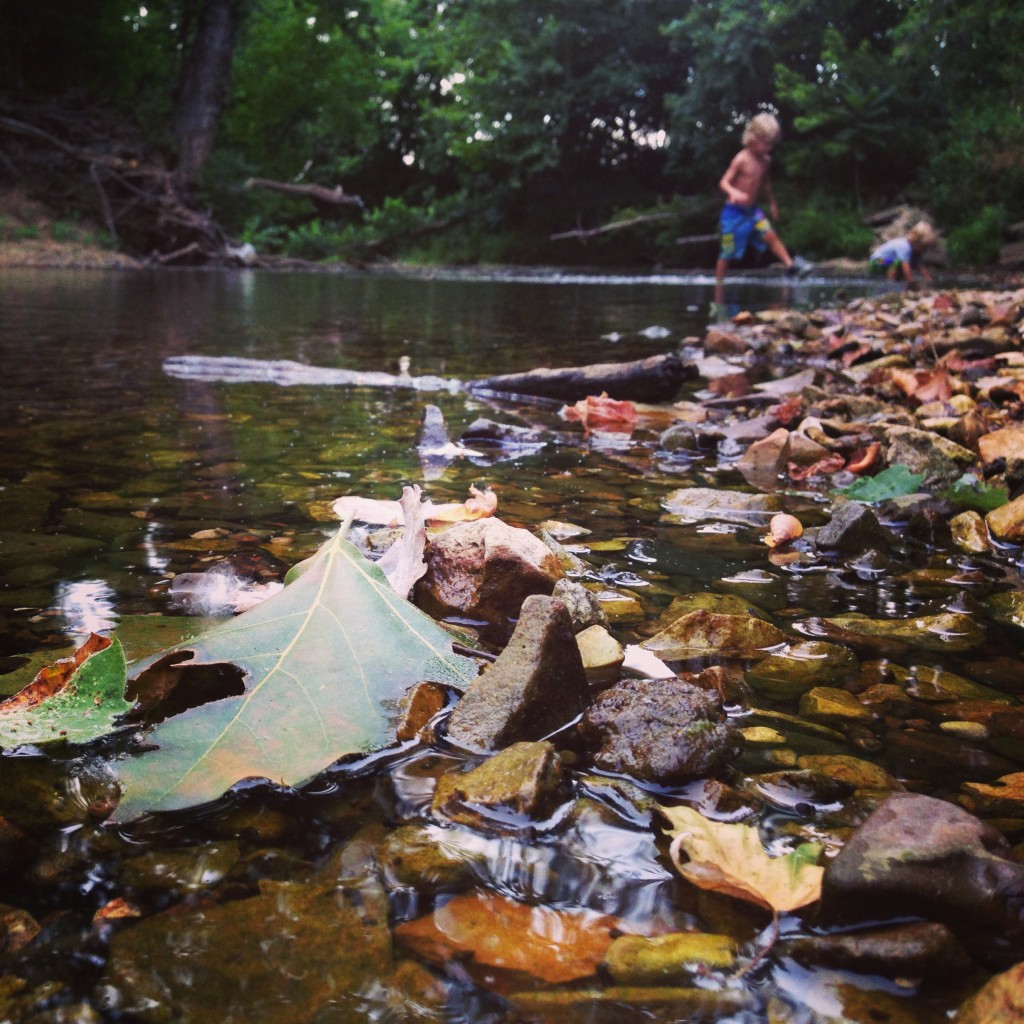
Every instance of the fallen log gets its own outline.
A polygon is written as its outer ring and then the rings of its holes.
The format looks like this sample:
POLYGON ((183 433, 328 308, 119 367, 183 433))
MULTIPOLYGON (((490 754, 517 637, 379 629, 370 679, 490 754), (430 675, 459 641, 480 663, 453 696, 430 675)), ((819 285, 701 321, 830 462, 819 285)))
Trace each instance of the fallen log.
POLYGON ((551 241, 571 238, 575 238, 583 240, 613 231, 648 223, 678 218, 678 212, 663 212, 654 214, 641 215, 625 220, 613 222, 590 229, 578 229, 549 235, 551 241))
POLYGON ((593 364, 579 367, 539 368, 521 373, 507 374, 468 382, 470 392, 487 392, 536 396, 575 402, 592 395, 607 394, 610 398, 654 403, 673 400, 686 380, 696 377, 696 369, 683 361, 677 353, 666 353, 630 362, 593 364))
POLYGON ((256 177, 251 177, 244 182, 244 189, 248 191, 257 188, 269 190, 310 199, 315 204, 329 206, 350 205, 363 209, 364 203, 360 196, 346 193, 340 185, 330 188, 312 183, 304 184, 278 181, 256 177))

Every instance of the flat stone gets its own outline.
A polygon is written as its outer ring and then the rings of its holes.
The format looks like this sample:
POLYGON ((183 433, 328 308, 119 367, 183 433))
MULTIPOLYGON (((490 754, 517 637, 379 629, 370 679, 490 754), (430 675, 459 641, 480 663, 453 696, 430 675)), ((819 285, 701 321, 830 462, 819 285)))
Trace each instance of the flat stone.
POLYGON ((607 686, 617 681, 625 657, 623 647, 608 631, 603 625, 594 624, 577 634, 576 639, 588 681, 591 686, 607 686))
POLYGON ((673 933, 650 938, 637 935, 625 935, 614 939, 605 955, 602 965, 616 985, 649 985, 678 983, 711 969, 724 969, 732 967, 735 962, 735 943, 730 936, 698 932, 686 933, 673 933))
POLYGON ((754 690, 773 700, 785 700, 795 698, 820 685, 839 682, 858 671, 858 660, 848 648, 820 641, 805 641, 789 645, 782 650, 773 653, 745 672, 745 680, 754 690))

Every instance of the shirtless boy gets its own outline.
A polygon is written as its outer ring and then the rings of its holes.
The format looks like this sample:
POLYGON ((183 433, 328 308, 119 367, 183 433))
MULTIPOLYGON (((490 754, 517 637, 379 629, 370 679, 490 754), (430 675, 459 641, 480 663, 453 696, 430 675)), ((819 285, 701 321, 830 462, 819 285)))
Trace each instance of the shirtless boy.
POLYGON ((777 118, 768 113, 760 113, 749 121, 742 136, 743 147, 733 159, 718 185, 727 199, 720 218, 721 249, 716 265, 716 280, 719 291, 729 262, 742 259, 749 243, 759 252, 767 247, 785 266, 788 274, 807 274, 812 266, 800 257, 793 259, 758 205, 759 196, 763 193, 767 199, 771 216, 777 220, 778 210, 770 182, 771 149, 782 133, 777 118))

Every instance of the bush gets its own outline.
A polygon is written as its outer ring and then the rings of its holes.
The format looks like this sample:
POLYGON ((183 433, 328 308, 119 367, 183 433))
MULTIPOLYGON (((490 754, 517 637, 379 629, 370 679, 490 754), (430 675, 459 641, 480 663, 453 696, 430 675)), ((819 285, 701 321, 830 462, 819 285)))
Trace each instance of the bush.
POLYGON ((982 208, 975 219, 953 229, 949 234, 947 241, 947 253, 950 263, 955 266, 983 266, 997 263, 1004 230, 1008 218, 1006 209, 1000 204, 992 204, 982 208))
POLYGON ((854 202, 815 192, 806 202, 799 204, 793 200, 779 202, 785 218, 779 230, 790 253, 798 252, 818 260, 843 257, 858 259, 865 259, 874 241, 873 231, 864 224, 862 215, 854 202))

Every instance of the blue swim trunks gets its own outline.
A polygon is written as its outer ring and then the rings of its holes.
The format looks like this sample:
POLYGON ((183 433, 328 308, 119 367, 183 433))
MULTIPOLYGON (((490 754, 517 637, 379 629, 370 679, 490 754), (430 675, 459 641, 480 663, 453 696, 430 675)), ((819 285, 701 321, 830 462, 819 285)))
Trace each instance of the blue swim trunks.
POLYGON ((749 243, 758 252, 763 252, 767 247, 765 236, 772 231, 771 224, 761 209, 756 206, 743 206, 735 204, 725 204, 720 217, 720 229, 721 241, 720 258, 728 261, 742 259, 749 243))

